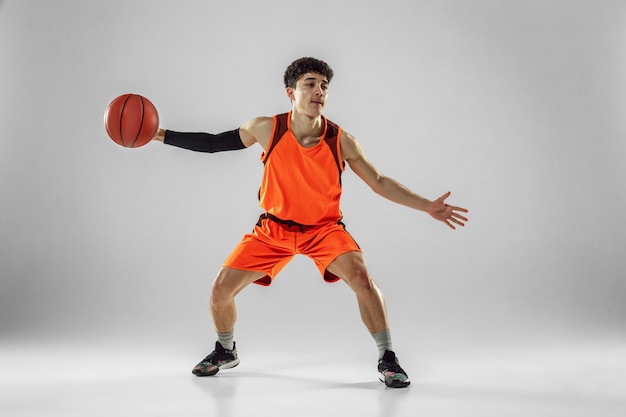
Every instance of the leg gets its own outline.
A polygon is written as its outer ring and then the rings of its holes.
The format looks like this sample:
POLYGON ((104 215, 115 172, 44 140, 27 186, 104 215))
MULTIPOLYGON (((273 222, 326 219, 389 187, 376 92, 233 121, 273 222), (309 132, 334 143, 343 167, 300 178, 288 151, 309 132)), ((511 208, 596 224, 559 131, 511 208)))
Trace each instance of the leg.
POLYGON ((211 292, 210 307, 215 328, 218 333, 227 333, 233 331, 236 319, 236 315, 235 296, 247 286, 258 279, 262 278, 265 274, 261 272, 240 270, 227 267, 222 267, 213 283, 211 292))
POLYGON ((234 299, 236 295, 248 285, 258 279, 262 278, 266 274, 258 272, 241 270, 226 267, 222 267, 213 283, 211 294, 211 310, 214 323, 219 338, 225 336, 215 344, 215 350, 193 368, 192 373, 198 376, 209 376, 214 375, 220 370, 235 367, 240 363, 232 336, 236 319, 236 309, 234 299), (222 345, 226 339, 231 342, 222 345), (226 336, 227 332, 231 334, 226 336))
MULTIPOLYGON (((386 334, 386 339, 390 346, 389 328, 385 303, 382 293, 376 285, 366 268, 362 253, 354 251, 339 255, 328 267, 328 271, 343 279, 355 293, 363 322, 375 339, 382 334, 386 334)), ((379 379, 389 387, 396 388, 407 387, 410 383, 408 376, 400 366, 395 354, 390 348, 379 347, 380 358, 378 364, 379 379)))
POLYGON ((342 254, 335 259, 328 267, 328 271, 343 279, 355 293, 362 319, 369 332, 373 334, 385 330, 389 328, 385 303, 382 293, 370 275, 367 269, 361 252, 354 251, 342 254))

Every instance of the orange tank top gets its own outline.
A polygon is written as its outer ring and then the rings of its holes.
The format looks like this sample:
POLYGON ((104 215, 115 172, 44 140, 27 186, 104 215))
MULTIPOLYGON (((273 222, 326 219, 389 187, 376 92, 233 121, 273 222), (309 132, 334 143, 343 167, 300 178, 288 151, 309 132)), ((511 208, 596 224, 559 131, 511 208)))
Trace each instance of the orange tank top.
POLYGON ((319 143, 308 149, 300 145, 291 130, 291 112, 274 116, 273 132, 268 148, 261 156, 261 160, 264 164, 264 171, 259 196, 261 206, 267 213, 284 220, 288 220, 305 225, 318 225, 338 222, 341 218, 340 203, 341 189, 341 175, 345 166, 341 158, 340 146, 341 128, 322 116, 324 132, 319 143))

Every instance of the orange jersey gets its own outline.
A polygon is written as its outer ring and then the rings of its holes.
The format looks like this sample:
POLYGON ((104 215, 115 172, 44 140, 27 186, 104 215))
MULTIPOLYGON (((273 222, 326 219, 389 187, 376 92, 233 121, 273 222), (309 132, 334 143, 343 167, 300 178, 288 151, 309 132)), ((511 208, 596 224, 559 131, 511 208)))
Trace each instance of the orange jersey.
POLYGON ((300 145, 291 130, 291 112, 274 116, 274 125, 272 137, 267 150, 262 154, 261 159, 265 166, 259 196, 261 207, 268 213, 281 219, 288 220, 305 225, 320 225, 328 223, 335 223, 341 219, 340 200, 342 190, 341 183, 341 175, 345 166, 341 158, 340 140, 341 128, 322 116, 324 131, 320 142, 309 149, 300 145))

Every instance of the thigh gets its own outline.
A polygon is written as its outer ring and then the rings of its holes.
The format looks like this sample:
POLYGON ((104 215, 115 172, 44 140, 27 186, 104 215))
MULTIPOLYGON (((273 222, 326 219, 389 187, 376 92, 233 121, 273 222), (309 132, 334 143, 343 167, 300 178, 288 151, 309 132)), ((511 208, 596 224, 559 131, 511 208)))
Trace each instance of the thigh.
POLYGON ((318 269, 326 281, 333 282, 339 279, 339 276, 328 269, 331 264, 344 254, 357 253, 361 254, 361 249, 351 235, 345 229, 341 224, 325 226, 319 230, 312 231, 309 235, 303 236, 302 242, 298 246, 299 252, 313 259, 318 269))
POLYGON ((253 233, 245 235, 241 241, 224 262, 223 266, 238 270, 249 271, 262 272, 261 278, 255 280, 257 284, 266 285, 270 285, 273 279, 295 255, 293 238, 289 239, 289 235, 277 226, 265 219, 261 226, 256 226, 253 233), (291 239, 291 245, 288 243, 291 239))

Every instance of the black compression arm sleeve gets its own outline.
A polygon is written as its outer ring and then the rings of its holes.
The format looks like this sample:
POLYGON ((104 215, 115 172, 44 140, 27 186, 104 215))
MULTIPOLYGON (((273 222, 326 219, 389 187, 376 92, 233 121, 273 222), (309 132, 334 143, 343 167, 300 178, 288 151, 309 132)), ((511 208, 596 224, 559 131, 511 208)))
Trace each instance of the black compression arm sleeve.
POLYGON ((199 152, 206 152, 211 153, 224 151, 237 150, 246 148, 241 139, 239 133, 238 129, 217 134, 213 134, 197 132, 187 132, 185 133, 166 130, 165 133, 164 143, 175 146, 199 152))

